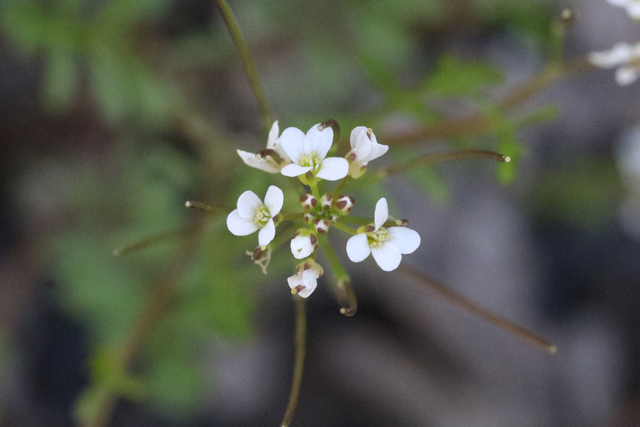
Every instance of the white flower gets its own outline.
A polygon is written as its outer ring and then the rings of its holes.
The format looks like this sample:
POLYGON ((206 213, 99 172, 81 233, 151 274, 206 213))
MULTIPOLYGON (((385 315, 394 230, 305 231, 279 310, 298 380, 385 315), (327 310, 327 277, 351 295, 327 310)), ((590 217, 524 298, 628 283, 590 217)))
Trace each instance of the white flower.
POLYGON ((304 230, 299 230, 295 237, 291 241, 291 251, 293 255, 296 259, 303 259, 309 257, 314 251, 317 246, 317 236, 306 229, 302 229, 304 230))
POLYGON ((616 82, 621 86, 625 86, 634 82, 640 74, 640 42, 634 45, 630 45, 623 42, 619 42, 613 46, 612 50, 600 52, 593 52, 589 54, 588 58, 591 63, 601 68, 609 69, 618 67, 616 71, 616 82))
POLYGON ((363 175, 366 170, 367 162, 377 159, 386 153, 390 147, 386 145, 378 144, 377 139, 371 129, 363 126, 358 126, 352 130, 350 137, 351 150, 346 156, 350 163, 349 173, 353 178, 357 178, 363 175))
POLYGON ((611 5, 625 8, 627 13, 631 18, 636 19, 640 19, 640 0, 607 0, 611 5))
POLYGON ((259 246, 266 246, 272 241, 275 236, 275 226, 273 218, 279 213, 283 205, 284 196, 282 190, 275 186, 270 186, 267 191, 263 203, 257 195, 251 191, 247 191, 240 195, 237 204, 237 209, 231 212, 227 218, 227 226, 231 233, 238 236, 243 236, 251 234, 259 229, 259 246))
POLYGON ((280 138, 278 138, 279 130, 278 121, 275 121, 268 135, 268 139, 266 149, 275 151, 279 155, 281 160, 280 163, 270 156, 265 156, 258 159, 256 154, 241 150, 236 151, 245 164, 252 167, 271 173, 280 173, 283 164, 291 163, 291 161, 280 145, 280 138))
POLYGON ((299 129, 292 127, 285 129, 280 138, 280 144, 293 163, 283 167, 281 173, 286 176, 295 177, 306 174, 307 172, 311 171, 315 177, 331 181, 335 181, 343 178, 347 175, 349 167, 347 160, 343 158, 339 158, 335 157, 325 158, 332 144, 333 138, 333 128, 327 127, 321 131, 318 129, 319 123, 310 128, 306 135, 299 129))
POLYGON ((306 299, 317 287, 317 280, 323 273, 322 267, 314 261, 310 259, 305 262, 305 263, 298 265, 296 274, 287 279, 292 294, 297 294, 306 299))
POLYGON ((385 198, 381 198, 376 205, 374 219, 374 227, 373 231, 358 234, 350 238, 347 243, 346 249, 349 259, 354 262, 361 262, 371 254, 382 270, 387 271, 391 271, 397 268, 401 262, 402 254, 409 254, 415 251, 420 244, 421 239, 417 232, 408 228, 400 226, 396 226, 388 228, 382 227, 388 218, 388 205, 385 198))

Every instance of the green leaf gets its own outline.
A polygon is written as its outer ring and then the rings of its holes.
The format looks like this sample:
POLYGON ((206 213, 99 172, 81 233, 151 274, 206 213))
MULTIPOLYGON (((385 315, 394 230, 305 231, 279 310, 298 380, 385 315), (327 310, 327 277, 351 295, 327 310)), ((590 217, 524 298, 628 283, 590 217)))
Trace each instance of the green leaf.
POLYGON ((73 58, 70 51, 65 49, 55 49, 50 52, 49 60, 47 64, 44 85, 44 96, 47 107, 51 109, 67 109, 70 105, 74 97, 74 92, 76 81, 76 73, 73 58))
POLYGON ((439 60, 434 70, 426 79, 422 86, 422 92, 429 94, 434 94, 439 96, 460 97, 468 96, 476 94, 482 88, 500 83, 504 80, 500 71, 486 63, 478 61, 461 61, 450 55, 444 55, 439 60))

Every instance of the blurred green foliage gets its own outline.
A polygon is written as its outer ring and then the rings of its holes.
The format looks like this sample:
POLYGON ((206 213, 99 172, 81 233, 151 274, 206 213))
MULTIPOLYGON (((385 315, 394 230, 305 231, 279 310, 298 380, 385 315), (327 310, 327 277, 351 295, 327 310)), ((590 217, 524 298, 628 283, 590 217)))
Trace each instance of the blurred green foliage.
MULTIPOLYGON (((141 360, 130 373, 116 362, 118 355, 180 245, 179 239, 169 239, 139 252, 117 258, 110 255, 113 249, 154 235, 200 223, 193 218, 207 214, 184 209, 186 199, 204 196, 203 202, 231 209, 240 193, 249 188, 262 197, 268 185, 275 184, 286 190, 285 209, 297 209, 298 196, 284 178, 241 167, 240 160, 217 162, 215 172, 206 157, 225 158, 219 151, 232 152, 237 148, 258 151, 265 142, 240 147, 212 137, 197 154, 186 154, 164 139, 167 130, 187 111, 188 103, 212 105, 210 88, 197 88, 199 82, 216 80, 225 70, 240 71, 234 48, 223 25, 170 38, 153 30, 170 9, 169 0, 109 0, 101 3, 84 0, 1 0, 0 21, 3 32, 27 58, 40 59, 43 71, 42 100, 56 114, 63 114, 88 94, 101 116, 121 138, 98 165, 67 162, 59 204, 68 208, 70 219, 47 244, 50 273, 58 285, 60 305, 87 328, 94 356, 91 363, 92 385, 81 398, 77 409, 82 416, 96 410, 106 390, 131 399, 141 399, 167 418, 180 419, 197 411, 202 403, 201 347, 206 338, 245 339, 253 335, 252 313, 256 308, 255 291, 264 281, 282 277, 294 267, 295 260, 275 254, 267 277, 242 254, 255 246, 255 236, 236 238, 226 231, 223 216, 208 218, 192 237, 198 250, 175 286, 175 298, 142 351, 141 360), (204 80, 193 76, 209 73, 204 80)), ((542 50, 549 38, 548 2, 405 0, 390 2, 333 1, 305 2, 293 0, 269 2, 255 0, 232 3, 264 79, 266 91, 281 120, 281 128, 295 126, 305 129, 328 116, 338 120, 344 132, 364 123, 379 130, 389 117, 400 117, 418 127, 443 121, 442 102, 468 100, 489 120, 492 130, 489 140, 473 136, 446 141, 455 147, 483 145, 513 157, 512 163, 498 165, 498 180, 512 183, 523 147, 516 136, 518 128, 553 118, 555 110, 543 109, 515 120, 486 99, 486 90, 503 82, 503 74, 483 58, 460 58, 448 52, 425 52, 423 36, 428 28, 452 29, 452 9, 461 5, 476 18, 477 25, 498 26, 524 34, 524 40, 542 50), (273 57, 281 42, 291 57, 273 57)), ((358 213, 371 216, 376 200, 387 195, 379 174, 368 174, 350 184, 350 190, 359 195, 358 213)), ((412 170, 408 177, 437 203, 449 200, 450 191, 434 166, 412 170)), ((393 149, 396 162, 415 158, 415 148, 393 149)), ((540 204, 555 204, 553 197, 541 190, 540 204)), ((587 194, 578 201, 588 204, 587 194)), ((216 105, 218 111, 230 106, 216 105)))

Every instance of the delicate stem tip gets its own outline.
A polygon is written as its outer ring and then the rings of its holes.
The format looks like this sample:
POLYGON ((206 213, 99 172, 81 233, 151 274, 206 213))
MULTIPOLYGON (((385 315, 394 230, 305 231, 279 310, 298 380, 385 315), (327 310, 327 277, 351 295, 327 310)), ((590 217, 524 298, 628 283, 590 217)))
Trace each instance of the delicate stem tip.
POLYGON ((338 140, 339 140, 340 134, 340 127, 337 121, 333 119, 328 119, 324 121, 318 126, 318 130, 322 131, 328 127, 332 128, 334 132, 334 142, 338 140))
POLYGON ((504 161, 506 163, 507 163, 511 162, 511 158, 508 156, 504 156, 503 162, 504 161))
POLYGON ((495 152, 487 150, 481 150, 471 149, 469 150, 463 150, 452 152, 439 154, 423 157, 404 163, 394 165, 385 169, 381 169, 378 173, 384 173, 391 174, 404 172, 411 168, 429 165, 445 161, 468 159, 472 158, 485 159, 501 162, 510 162, 511 158, 495 152))
POLYGON ((188 208, 192 208, 203 211, 210 212, 214 211, 214 208, 211 206, 200 202, 192 201, 186 201, 185 203, 185 207, 188 208))
POLYGON ((565 8, 561 13, 560 18, 563 23, 567 24, 571 24, 573 23, 575 19, 575 15, 571 9, 565 8))

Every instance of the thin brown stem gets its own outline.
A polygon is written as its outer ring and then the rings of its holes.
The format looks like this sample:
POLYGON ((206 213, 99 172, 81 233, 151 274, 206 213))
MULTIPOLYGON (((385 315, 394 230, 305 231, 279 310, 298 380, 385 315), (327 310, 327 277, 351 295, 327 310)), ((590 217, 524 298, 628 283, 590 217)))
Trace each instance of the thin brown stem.
MULTIPOLYGON (((173 300, 179 279, 183 274, 192 257, 196 251, 196 246, 191 240, 185 241, 182 246, 177 252, 169 266, 158 277, 159 283, 147 300, 146 304, 142 311, 116 361, 116 365, 124 372, 128 370, 131 363, 150 336, 173 300)), ((118 397, 109 387, 109 384, 104 384, 99 389, 97 393, 100 397, 95 410, 80 422, 83 427, 107 427, 118 397)))
POLYGON ((429 156, 419 158, 409 162, 394 165, 379 170, 378 173, 389 174, 400 173, 405 172, 409 169, 416 167, 429 165, 440 162, 472 158, 478 158, 492 160, 500 162, 509 162, 511 161, 510 157, 491 151, 485 150, 475 150, 463 150, 429 156))
MULTIPOLYGON (((493 127, 490 120, 480 113, 465 117, 450 119, 431 126, 420 127, 409 131, 379 136, 379 140, 386 144, 399 146, 404 145, 411 145, 430 140, 473 134, 481 135, 493 132, 493 127)), ((515 109, 563 77, 595 69, 584 57, 580 59, 562 64, 552 63, 547 66, 529 80, 516 88, 498 101, 498 107, 506 111, 515 109)))
POLYGON ((172 239, 189 235, 201 228, 197 226, 192 226, 177 230, 156 235, 123 247, 114 249, 112 253, 116 256, 126 255, 136 251, 142 250, 150 247, 156 244, 172 239))
POLYGON ((306 300, 299 296, 294 296, 296 311, 295 340, 295 357, 292 384, 288 404, 280 427, 288 427, 292 421, 298 400, 303 373, 305 355, 306 351, 305 347, 306 341, 307 318, 306 313, 306 300))
POLYGON ((402 264, 397 271, 412 282, 421 284, 429 288, 445 299, 454 304, 478 316, 500 328, 509 332, 528 342, 537 346, 552 354, 557 351, 557 347, 529 331, 500 316, 494 312, 478 305, 446 285, 402 264))
POLYGON ((231 9, 226 0, 216 0, 216 3, 223 16, 225 22, 238 51, 255 98, 259 106, 262 118, 262 125, 267 133, 270 129, 273 121, 271 112, 258 74, 250 51, 231 9))

